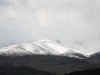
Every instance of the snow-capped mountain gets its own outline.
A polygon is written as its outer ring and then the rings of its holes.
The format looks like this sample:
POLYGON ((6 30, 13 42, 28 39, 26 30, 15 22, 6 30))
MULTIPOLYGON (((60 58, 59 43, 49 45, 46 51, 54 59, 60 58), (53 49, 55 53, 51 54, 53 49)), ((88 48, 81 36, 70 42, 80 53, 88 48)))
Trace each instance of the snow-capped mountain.
POLYGON ((81 54, 74 51, 70 48, 68 48, 61 44, 60 41, 56 40, 58 41, 52 41, 48 39, 44 39, 36 42, 30 42, 26 43, 16 44, 11 46, 0 48, 0 55, 31 55, 35 54, 44 55, 60 55, 72 57, 81 58, 86 57, 81 54))
POLYGON ((75 41, 74 41, 69 45, 71 46, 66 46, 60 43, 62 42, 58 41, 60 40, 52 41, 48 39, 45 39, 35 42, 22 43, 9 46, 1 48, 0 49, 0 55, 9 55, 7 56, 12 55, 19 55, 17 56, 22 55, 31 55, 35 54, 44 55, 58 55, 71 57, 82 58, 89 57, 93 55, 97 55, 100 54, 100 40, 99 38, 95 38, 90 40, 89 40, 85 42, 75 41))

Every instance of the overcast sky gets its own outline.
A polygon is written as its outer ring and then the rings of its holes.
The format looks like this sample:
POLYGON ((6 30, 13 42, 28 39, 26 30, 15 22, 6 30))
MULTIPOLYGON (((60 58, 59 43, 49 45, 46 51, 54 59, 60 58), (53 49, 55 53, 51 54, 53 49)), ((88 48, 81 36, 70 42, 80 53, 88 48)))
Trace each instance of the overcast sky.
POLYGON ((79 39, 81 40, 90 38, 95 37, 100 37, 100 0, 0 0, 0 44, 2 43, 6 44, 12 42, 16 43, 21 42, 35 41, 43 39, 49 39, 53 40, 58 39, 64 42, 65 43, 67 43, 67 40, 72 39, 79 39))

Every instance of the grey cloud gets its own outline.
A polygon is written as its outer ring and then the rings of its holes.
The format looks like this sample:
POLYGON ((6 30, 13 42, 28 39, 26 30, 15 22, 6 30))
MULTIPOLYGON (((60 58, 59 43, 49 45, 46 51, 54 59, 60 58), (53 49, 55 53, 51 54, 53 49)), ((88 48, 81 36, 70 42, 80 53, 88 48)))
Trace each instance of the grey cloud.
POLYGON ((54 39, 58 38, 66 43, 68 43, 65 41, 71 38, 74 39, 85 39, 95 37, 99 37, 100 35, 100 14, 100 4, 99 6, 100 1, 99 0, 93 1, 95 0, 1 0, 0 3, 0 41, 1 42, 7 43, 12 42, 26 42, 32 40, 36 41, 37 40, 45 38, 54 39))

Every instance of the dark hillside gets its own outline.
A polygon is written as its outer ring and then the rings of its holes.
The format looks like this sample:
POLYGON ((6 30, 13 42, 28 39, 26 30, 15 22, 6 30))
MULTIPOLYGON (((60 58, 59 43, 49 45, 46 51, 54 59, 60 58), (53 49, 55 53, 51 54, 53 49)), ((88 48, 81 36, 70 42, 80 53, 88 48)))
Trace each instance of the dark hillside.
POLYGON ((67 74, 64 75, 100 75, 100 69, 92 69, 90 70, 78 71, 67 74))
POLYGON ((0 75, 54 75, 54 74, 47 72, 43 71, 39 71, 31 68, 29 67, 24 66, 16 64, 12 65, 8 65, 2 66, 0 68, 0 75))
POLYGON ((37 70, 49 72, 57 75, 64 75, 64 73, 69 73, 75 71, 85 70, 87 69, 98 68, 98 65, 86 60, 87 59, 82 59, 74 58, 63 56, 57 56, 45 55, 47 56, 43 55, 33 55, 31 56, 0 56, 0 66, 5 65, 14 64, 18 64, 23 66, 27 66, 33 68, 37 70))

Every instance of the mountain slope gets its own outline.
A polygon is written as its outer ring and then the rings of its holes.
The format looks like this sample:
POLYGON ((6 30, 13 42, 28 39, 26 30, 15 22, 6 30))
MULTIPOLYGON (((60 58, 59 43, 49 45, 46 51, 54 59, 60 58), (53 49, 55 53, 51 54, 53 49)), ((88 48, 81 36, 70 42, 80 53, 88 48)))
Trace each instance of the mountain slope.
POLYGON ((87 57, 91 57, 93 55, 97 55, 100 51, 100 38, 90 38, 92 39, 82 40, 84 41, 80 40, 76 40, 76 39, 70 41, 70 39, 66 45, 71 48, 72 48, 73 51, 80 53, 87 57))
POLYGON ((81 42, 76 40, 71 42, 70 47, 74 49, 73 50, 77 51, 75 52, 80 52, 82 54, 89 56, 95 53, 96 53, 100 52, 100 38, 93 38, 89 40, 81 41, 81 42))
POLYGON ((64 56, 60 56, 46 55, 47 56, 43 55, 31 55, 29 56, 0 56, 0 60, 3 60, 1 61, 0 62, 0 66, 5 65, 14 64, 18 64, 24 66, 22 65, 26 66, 36 69, 36 70, 49 72, 57 75, 64 75, 64 73, 68 73, 70 72, 84 70, 88 69, 99 68, 100 66, 99 67, 100 61, 99 61, 100 59, 100 58, 99 58, 95 60, 95 58, 87 59, 88 60, 84 59, 80 59, 71 57, 64 56), (93 63, 92 61, 93 59, 93 63))
POLYGON ((93 69, 81 71, 77 71, 67 74, 64 75, 100 75, 100 68, 98 69, 93 69))
POLYGON ((12 55, 20 55, 18 56, 23 55, 31 55, 35 54, 44 55, 61 55, 66 56, 79 58, 83 58, 85 56, 81 54, 74 51, 70 48, 68 48, 63 45, 57 41, 52 41, 47 39, 43 39, 45 40, 41 40, 36 42, 31 42, 18 44, 6 47, 0 48, 0 55, 9 55, 7 56, 12 55))
POLYGON ((35 70, 35 69, 25 66, 15 64, 13 65, 8 65, 0 66, 0 74, 3 75, 54 75, 54 74, 44 71, 35 70))

